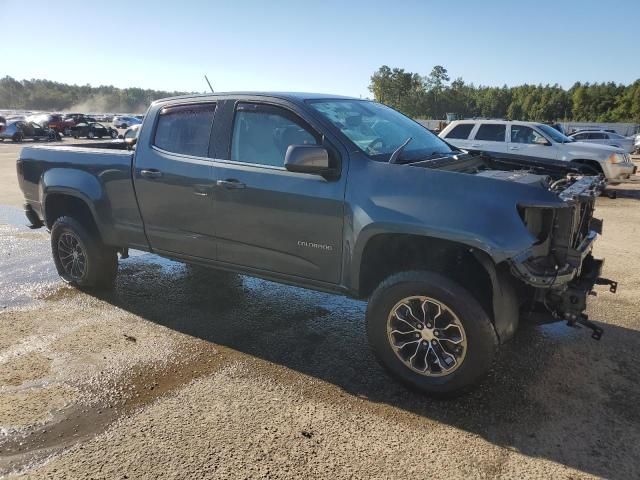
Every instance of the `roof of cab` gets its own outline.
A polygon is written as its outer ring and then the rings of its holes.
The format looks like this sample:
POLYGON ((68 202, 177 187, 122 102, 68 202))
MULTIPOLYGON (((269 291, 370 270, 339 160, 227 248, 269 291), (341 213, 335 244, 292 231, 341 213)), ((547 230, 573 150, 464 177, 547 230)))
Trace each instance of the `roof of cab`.
POLYGON ((269 97, 287 100, 298 101, 328 99, 359 100, 358 98, 346 96, 318 93, 296 92, 276 92, 254 91, 234 91, 230 92, 220 92, 197 94, 193 94, 171 97, 157 100, 152 103, 162 103, 175 100, 198 99, 203 99, 221 97, 231 97, 235 96, 250 97, 269 97))

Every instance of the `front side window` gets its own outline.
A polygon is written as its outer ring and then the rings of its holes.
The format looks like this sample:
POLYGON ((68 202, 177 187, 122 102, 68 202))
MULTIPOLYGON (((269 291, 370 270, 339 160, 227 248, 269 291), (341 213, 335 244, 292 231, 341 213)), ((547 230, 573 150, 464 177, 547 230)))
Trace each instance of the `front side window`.
POLYGON ((511 128, 511 143, 534 144, 539 144, 546 143, 546 139, 540 134, 533 129, 529 127, 520 125, 513 125, 511 128))
POLYGON ((506 129, 506 125, 502 124, 481 124, 475 136, 476 140, 492 141, 497 142, 505 142, 506 129))
POLYGON ((203 157, 208 157, 209 142, 215 109, 215 103, 184 105, 163 108, 160 113, 154 139, 154 145, 159 148, 168 152, 203 157))
POLYGON ((400 156, 401 164, 428 158, 434 155, 445 155, 454 152, 445 142, 421 125, 393 109, 379 103, 365 100, 350 100, 332 99, 330 100, 314 100, 308 101, 309 105, 328 121, 361 150, 373 160, 382 161, 388 161, 394 151, 410 139, 400 156))
POLYGON ((582 134, 577 134, 572 136, 573 139, 578 140, 583 140, 587 139, 588 135, 584 133, 580 133, 582 134))
POLYGON ((249 104, 239 104, 235 113, 231 151, 231 160, 247 163, 271 166, 283 167, 286 151, 290 145, 314 145, 319 144, 319 140, 316 136, 300 119, 290 112, 282 108, 267 105, 249 104))
POLYGON ((459 124, 454 127, 444 138, 467 140, 475 124, 470 123, 464 124, 459 124))

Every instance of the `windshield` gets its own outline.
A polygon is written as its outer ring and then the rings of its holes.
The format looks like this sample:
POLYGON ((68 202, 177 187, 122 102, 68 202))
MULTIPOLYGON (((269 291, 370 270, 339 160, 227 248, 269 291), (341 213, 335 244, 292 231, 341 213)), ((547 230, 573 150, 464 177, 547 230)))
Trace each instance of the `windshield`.
POLYGON ((565 143, 574 142, 575 140, 571 138, 564 135, 554 128, 548 125, 544 124, 538 124, 537 127, 544 133, 554 141, 558 143, 565 143))
POLYGON ((400 163, 404 163, 424 159, 437 154, 452 154, 452 149, 438 137, 425 128, 395 110, 375 102, 359 100, 321 100, 308 102, 311 106, 330 122, 372 159, 380 161, 388 161, 392 153, 410 138, 411 140, 402 151, 400 157, 400 163))

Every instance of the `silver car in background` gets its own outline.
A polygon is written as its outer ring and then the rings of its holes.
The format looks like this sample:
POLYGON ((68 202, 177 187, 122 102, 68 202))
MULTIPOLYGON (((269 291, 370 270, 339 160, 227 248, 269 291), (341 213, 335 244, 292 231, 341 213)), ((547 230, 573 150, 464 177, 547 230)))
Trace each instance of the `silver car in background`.
POLYGON ((631 153, 635 150, 634 139, 633 137, 625 137, 616 133, 609 132, 602 130, 597 130, 582 130, 571 134, 569 137, 580 142, 595 143, 612 146, 623 149, 626 153, 631 153))
POLYGON ((128 128, 131 126, 141 124, 143 121, 133 116, 114 116, 112 122, 113 126, 116 128, 128 128))

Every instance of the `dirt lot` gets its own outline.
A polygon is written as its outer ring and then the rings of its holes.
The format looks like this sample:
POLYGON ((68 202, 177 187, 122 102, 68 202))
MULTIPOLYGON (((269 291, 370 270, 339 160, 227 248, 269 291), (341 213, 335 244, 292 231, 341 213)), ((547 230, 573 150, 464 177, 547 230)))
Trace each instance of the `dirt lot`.
POLYGON ((91 296, 66 287, 58 280, 49 257, 48 233, 22 227, 21 198, 14 175, 18 146, 0 144, 0 398, 0 475, 38 478, 291 478, 295 477, 354 478, 640 478, 640 338, 638 237, 640 233, 640 188, 620 186, 618 199, 599 198, 597 216, 604 219, 604 232, 595 253, 607 258, 605 275, 621 282, 616 296, 602 286, 591 300, 588 314, 606 327, 602 342, 593 341, 587 331, 559 324, 540 326, 525 324, 501 353, 497 370, 477 391, 454 401, 436 401, 409 392, 391 381, 374 361, 364 338, 364 303, 249 278, 188 267, 147 254, 135 255, 121 263, 116 290, 102 296, 91 296))

